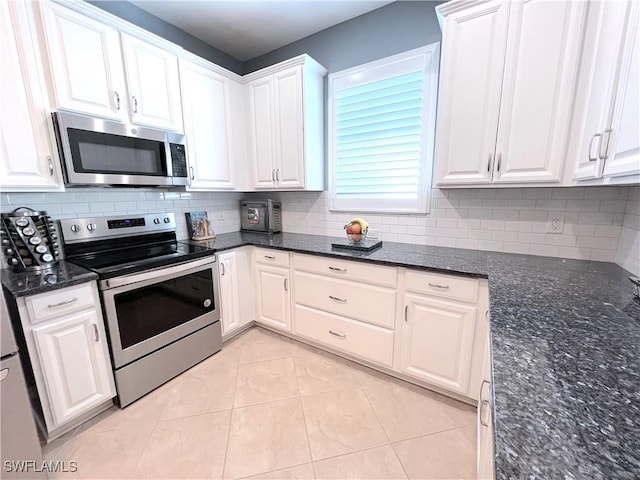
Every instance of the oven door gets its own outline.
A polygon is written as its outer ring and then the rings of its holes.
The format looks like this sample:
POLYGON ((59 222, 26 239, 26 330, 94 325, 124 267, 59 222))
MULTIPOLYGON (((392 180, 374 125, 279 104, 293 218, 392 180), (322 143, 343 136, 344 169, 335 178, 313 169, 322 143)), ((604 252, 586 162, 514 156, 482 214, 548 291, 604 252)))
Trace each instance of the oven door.
POLYGON ((220 320, 220 307, 218 303, 217 267, 213 257, 112 279, 101 283, 101 291, 112 350, 114 366, 117 369, 159 349, 204 327, 220 320), (107 284, 113 288, 103 289, 107 284))

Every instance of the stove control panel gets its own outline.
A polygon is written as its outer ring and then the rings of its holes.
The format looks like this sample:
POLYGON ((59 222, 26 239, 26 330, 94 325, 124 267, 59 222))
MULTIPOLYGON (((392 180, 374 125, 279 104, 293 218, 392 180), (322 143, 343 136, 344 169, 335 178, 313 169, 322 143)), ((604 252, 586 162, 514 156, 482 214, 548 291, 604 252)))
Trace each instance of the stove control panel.
POLYGON ((176 232, 176 222, 174 213, 157 213, 128 216, 97 217, 82 219, 69 219, 60 221, 60 231, 66 244, 137 235, 165 232, 176 232))

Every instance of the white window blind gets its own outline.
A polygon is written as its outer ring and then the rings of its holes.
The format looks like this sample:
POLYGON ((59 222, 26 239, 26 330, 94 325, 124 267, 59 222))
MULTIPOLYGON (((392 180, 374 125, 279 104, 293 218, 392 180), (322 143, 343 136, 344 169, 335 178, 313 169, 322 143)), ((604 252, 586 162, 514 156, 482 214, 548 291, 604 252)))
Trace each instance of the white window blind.
POLYGON ((409 213, 426 213, 432 165, 438 57, 438 43, 415 50, 330 75, 329 80, 329 132, 331 175, 331 209, 336 210, 409 213))

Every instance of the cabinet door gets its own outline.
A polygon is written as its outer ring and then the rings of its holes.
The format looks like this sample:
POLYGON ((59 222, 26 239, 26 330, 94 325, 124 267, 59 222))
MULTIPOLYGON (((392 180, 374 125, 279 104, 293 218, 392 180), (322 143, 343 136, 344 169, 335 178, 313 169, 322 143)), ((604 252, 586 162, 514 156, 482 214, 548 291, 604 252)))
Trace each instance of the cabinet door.
POLYGON ((29 35, 30 21, 25 2, 0 2, 0 57, 3 61, 3 70, 0 76, 0 175, 3 190, 51 190, 60 188, 59 170, 55 168, 48 127, 48 108, 46 100, 46 92, 42 90, 42 78, 35 39, 29 35))
POLYGON ((480 397, 478 401, 477 420, 477 443, 478 447, 477 456, 477 472, 479 480, 495 479, 494 468, 494 451, 493 428, 492 399, 492 386, 490 340, 487 335, 483 360, 482 376, 483 380, 480 389, 480 397))
POLYGON ((298 66, 273 75, 273 85, 275 112, 275 131, 276 179, 277 187, 285 189, 305 188, 305 178, 303 124, 303 88, 302 84, 303 78, 302 66, 298 66))
POLYGON ((229 79, 211 70, 181 59, 180 68, 182 91, 182 102, 189 163, 192 170, 191 175, 190 189, 200 189, 209 190, 234 188, 231 148, 232 140, 231 129, 229 79))
POLYGON ((253 164, 255 188, 275 188, 275 181, 274 133, 275 128, 273 114, 274 109, 273 98, 273 83, 271 77, 265 77, 249 83, 249 102, 251 133, 250 139, 251 147, 251 156, 253 164))
POLYGON ((115 29, 85 16, 50 2, 42 2, 45 28, 56 101, 58 108, 126 121, 126 95, 123 68, 118 33, 115 29))
POLYGON ((177 57, 171 52, 125 34, 121 34, 125 60, 127 83, 129 94, 129 107, 133 123, 178 131, 182 131, 182 115, 180 95, 180 89, 177 57))
POLYGON ((88 310, 68 317, 61 321, 37 327, 32 330, 45 380, 56 428, 57 427, 115 396, 115 388, 101 318, 95 310, 88 310))
POLYGON ((220 282, 220 288, 222 311, 221 309, 222 329, 223 334, 227 334, 241 326, 241 322, 239 310, 240 292, 239 293, 238 275, 236 261, 236 254, 234 251, 218 254, 218 266, 220 282))
POLYGON ((453 13, 446 17, 443 30, 442 55, 439 89, 438 115, 436 133, 436 185, 461 184, 487 184, 491 182, 491 173, 500 105, 500 95, 506 43, 509 2, 493 1, 478 6, 453 13))
POLYGON ((640 48, 638 44, 640 40, 639 28, 640 6, 637 2, 631 2, 628 6, 628 21, 623 50, 620 61, 620 70, 613 110, 613 115, 610 132, 610 140, 606 135, 602 140, 611 144, 603 146, 609 158, 604 158, 604 176, 618 176, 636 174, 640 174, 640 48))
POLYGON ((290 316, 289 270, 274 267, 262 266, 264 265, 256 265, 257 279, 258 321, 282 330, 291 331, 290 316))
POLYGON ((585 20, 585 2, 551 2, 544 0, 527 0, 512 3, 509 19, 508 40, 505 61, 493 183, 554 182, 560 181, 567 139, 585 20))
POLYGON ((402 372, 452 391, 463 394, 467 393, 472 354, 476 312, 476 308, 449 301, 433 299, 425 296, 405 294, 405 316, 402 328, 402 350, 401 354, 402 372))

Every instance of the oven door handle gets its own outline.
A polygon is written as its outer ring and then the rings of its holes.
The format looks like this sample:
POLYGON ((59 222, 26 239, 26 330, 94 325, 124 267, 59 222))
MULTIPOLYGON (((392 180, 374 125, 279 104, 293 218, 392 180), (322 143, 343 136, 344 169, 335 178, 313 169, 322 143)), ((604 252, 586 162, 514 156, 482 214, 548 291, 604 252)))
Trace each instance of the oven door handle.
POLYGON ((216 258, 212 255, 198 260, 194 260, 179 264, 170 266, 165 266, 147 270, 143 272, 108 279, 100 281, 100 286, 101 290, 107 290, 136 283, 172 276, 176 274, 192 270, 199 267, 215 264, 216 258))

